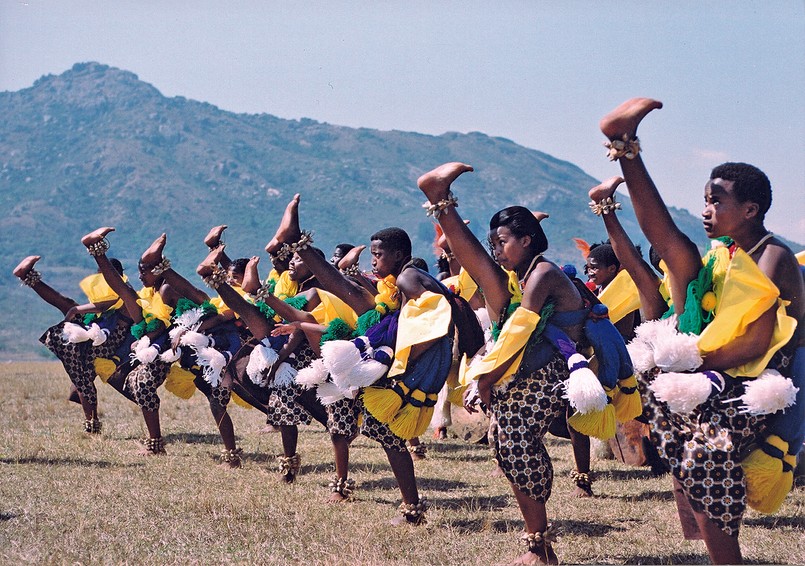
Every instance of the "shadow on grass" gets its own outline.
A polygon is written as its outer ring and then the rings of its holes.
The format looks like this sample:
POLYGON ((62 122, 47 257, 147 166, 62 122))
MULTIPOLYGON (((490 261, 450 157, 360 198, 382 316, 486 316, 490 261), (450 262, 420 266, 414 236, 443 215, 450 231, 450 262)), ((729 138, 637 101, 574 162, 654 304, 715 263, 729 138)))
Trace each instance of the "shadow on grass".
POLYGON ((649 565, 654 564, 710 564, 709 558, 706 554, 682 553, 675 553, 664 555, 637 555, 625 556, 622 563, 629 564, 645 564, 649 565))
POLYGON ((780 527, 790 527, 805 530, 805 517, 793 516, 763 516, 765 517, 745 518, 743 522, 744 525, 769 529, 774 529, 780 527))
POLYGON ((171 442, 189 444, 221 444, 221 438, 219 434, 207 433, 174 433, 165 436, 165 441, 170 443, 171 442))
MULTIPOLYGON (((506 508, 511 505, 511 497, 502 495, 500 496, 473 496, 472 498, 462 497, 451 498, 449 497, 427 497, 433 506, 442 509, 460 510, 462 511, 482 509, 483 510, 497 510, 506 508)), ((453 524, 460 524, 464 521, 460 520, 453 524)))
POLYGON ((654 501, 667 501, 674 502, 674 497, 672 491, 645 491, 637 495, 617 495, 605 493, 596 493, 596 498, 605 499, 616 499, 629 502, 654 501))
POLYGON ((9 521, 18 517, 18 515, 14 513, 0 513, 0 521, 9 521))
POLYGON ((560 533, 580 535, 595 537, 602 537, 607 535, 612 532, 624 532, 628 527, 616 526, 609 524, 599 523, 592 521, 582 521, 569 519, 565 520, 558 519, 552 522, 558 529, 560 533))
POLYGON ((651 479, 657 476, 653 476, 650 468, 646 467, 647 468, 639 468, 629 469, 595 470, 594 473, 595 479, 624 480, 633 480, 631 479, 644 480, 651 479))
POLYGON ((143 467, 144 463, 124 464, 114 463, 106 461, 95 461, 78 458, 56 458, 34 457, 26 457, 22 458, 4 458, 0 459, 0 463, 6 464, 43 465, 49 466, 58 465, 105 469, 108 468, 120 468, 143 467))

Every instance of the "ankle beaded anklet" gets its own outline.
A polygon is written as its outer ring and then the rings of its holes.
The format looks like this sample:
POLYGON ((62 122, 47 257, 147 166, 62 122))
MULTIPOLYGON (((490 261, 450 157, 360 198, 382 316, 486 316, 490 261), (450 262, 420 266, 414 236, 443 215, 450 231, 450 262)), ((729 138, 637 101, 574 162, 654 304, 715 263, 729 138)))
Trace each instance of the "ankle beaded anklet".
POLYGON ((20 284, 23 286, 33 287, 34 286, 41 281, 42 277, 40 272, 32 268, 28 272, 24 277, 20 278, 20 284))
POLYGON ((346 499, 350 498, 354 491, 356 483, 352 478, 343 478, 335 477, 333 481, 330 482, 329 487, 332 493, 337 493, 346 499))
POLYGON ((603 214, 608 214, 613 211, 622 209, 621 203, 615 201, 614 194, 613 196, 604 198, 599 202, 597 203, 593 201, 588 204, 591 210, 595 215, 600 216, 603 214))
POLYGON ((150 271, 153 275, 158 276, 162 274, 166 271, 171 268, 171 263, 169 259, 163 258, 161 261, 152 267, 151 267, 150 271))
POLYGON ((418 522, 430 506, 425 497, 420 497, 418 503, 412 504, 401 503, 397 510, 410 522, 418 522))
POLYGON ((415 446, 409 445, 407 448, 412 455, 416 455, 420 456, 424 458, 427 453, 427 448, 425 444, 420 444, 415 446))
POLYGON ((275 254, 279 260, 284 260, 301 250, 306 250, 313 242, 312 232, 303 230, 298 241, 290 244, 286 243, 283 243, 279 250, 275 254))
POLYGON ((433 216, 436 220, 443 214, 449 214, 449 206, 458 207, 458 202, 457 198, 449 189, 448 192, 447 197, 433 204, 429 203, 429 202, 422 205, 426 210, 426 216, 433 216))
POLYGON ((529 552, 537 553, 557 540, 557 534, 552 524, 549 524, 544 532, 526 533, 522 535, 521 540, 527 547, 529 552))
POLYGON ((280 474, 284 476, 297 476, 301 468, 301 458, 298 453, 291 456, 281 456, 278 458, 280 466, 280 474))
POLYGON ((164 441, 162 437, 158 437, 156 438, 146 438, 143 442, 145 446, 148 451, 154 454, 165 454, 165 445, 164 441))
POLYGON ((96 257, 105 254, 108 250, 110 246, 108 241, 105 237, 100 240, 90 245, 86 246, 88 252, 91 256, 96 257))
POLYGON ((97 434, 101 432, 102 428, 102 423, 97 419, 88 420, 90 419, 84 421, 84 428, 85 432, 92 434, 97 434))
POLYGON ((236 448, 231 450, 223 449, 221 453, 221 462, 229 464, 235 464, 239 467, 241 463, 241 456, 242 452, 243 452, 241 448, 236 448))
POLYGON ((346 276, 356 277, 360 276, 360 270, 357 264, 353 264, 341 270, 342 274, 346 276))
POLYGON ((576 486, 583 490, 586 493, 591 496, 593 495, 592 486, 592 480, 589 473, 582 473, 575 470, 571 470, 570 474, 570 478, 575 482, 576 486))
POLYGON ((639 139, 636 137, 630 140, 627 134, 624 134, 621 139, 604 142, 604 146, 608 148, 608 157, 610 161, 614 161, 624 157, 630 160, 635 159, 641 150, 639 139))
POLYGON ((202 278, 202 279, 206 285, 213 289, 217 289, 220 285, 226 282, 227 278, 227 274, 225 270, 220 266, 216 266, 213 271, 210 275, 202 278))

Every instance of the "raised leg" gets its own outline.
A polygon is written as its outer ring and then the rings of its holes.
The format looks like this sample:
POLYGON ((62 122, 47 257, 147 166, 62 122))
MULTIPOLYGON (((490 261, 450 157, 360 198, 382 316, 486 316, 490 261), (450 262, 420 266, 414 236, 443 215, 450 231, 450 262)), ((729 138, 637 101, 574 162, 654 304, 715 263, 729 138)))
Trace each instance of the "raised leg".
POLYGON ((67 315, 70 310, 77 305, 76 301, 63 295, 42 281, 38 275, 33 279, 27 278, 34 269, 35 264, 41 259, 41 256, 34 255, 24 258, 15 268, 12 273, 30 287, 44 300, 49 304, 60 310, 63 315, 67 315))

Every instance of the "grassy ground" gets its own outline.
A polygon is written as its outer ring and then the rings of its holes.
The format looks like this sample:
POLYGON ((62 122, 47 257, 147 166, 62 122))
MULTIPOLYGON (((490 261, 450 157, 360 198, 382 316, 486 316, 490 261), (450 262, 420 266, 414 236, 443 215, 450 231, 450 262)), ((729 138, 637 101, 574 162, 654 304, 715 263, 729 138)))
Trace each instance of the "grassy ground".
MULTIPOLYGON (((329 441, 320 426, 303 427, 299 438, 304 470, 295 485, 284 485, 275 471, 275 456, 281 452, 279 434, 259 434, 264 419, 256 410, 230 409, 246 457, 242 470, 223 470, 216 466, 221 445, 203 396, 198 393, 188 402, 163 392, 163 430, 169 444, 167 458, 138 457, 136 440, 145 434, 138 408, 99 382, 104 432, 98 437, 83 435, 80 407, 65 401, 69 381, 57 363, 13 363, 0 366, 0 563, 229 563, 400 564, 497 564, 522 552, 517 541, 524 527, 505 480, 492 478, 488 449, 455 439, 429 444, 429 459, 415 463, 421 491, 433 503, 427 527, 389 526, 400 498, 382 449, 361 437, 352 450, 353 475, 359 485, 354 503, 327 505, 327 485, 333 473, 329 441)), ((709 562, 702 541, 683 541, 667 477, 651 478, 646 469, 630 468, 612 461, 595 461, 597 498, 570 499, 572 455, 567 441, 549 438, 548 445, 557 475, 548 511, 563 535, 556 548, 562 562, 597 564, 696 564, 709 562)), ((798 487, 775 517, 749 512, 740 536, 746 561, 756 563, 805 563, 805 489, 798 487)))

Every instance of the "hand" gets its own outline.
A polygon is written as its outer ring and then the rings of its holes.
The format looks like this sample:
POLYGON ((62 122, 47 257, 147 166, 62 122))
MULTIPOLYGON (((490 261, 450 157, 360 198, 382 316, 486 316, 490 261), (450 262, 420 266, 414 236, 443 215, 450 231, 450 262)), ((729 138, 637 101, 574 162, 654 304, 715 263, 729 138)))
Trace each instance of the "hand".
POLYGON ((291 335, 292 334, 301 328, 301 323, 297 321, 285 324, 277 324, 271 332, 271 336, 291 335))
POLYGON ((478 396, 477 383, 473 383, 466 389, 462 397, 464 407, 467 412, 471 414, 478 412, 478 408, 476 406, 480 400, 478 396))
POLYGON ((180 343, 182 336, 189 330, 185 328, 181 330, 181 332, 176 333, 175 337, 171 340, 171 347, 174 352, 177 350, 180 345, 180 343))

